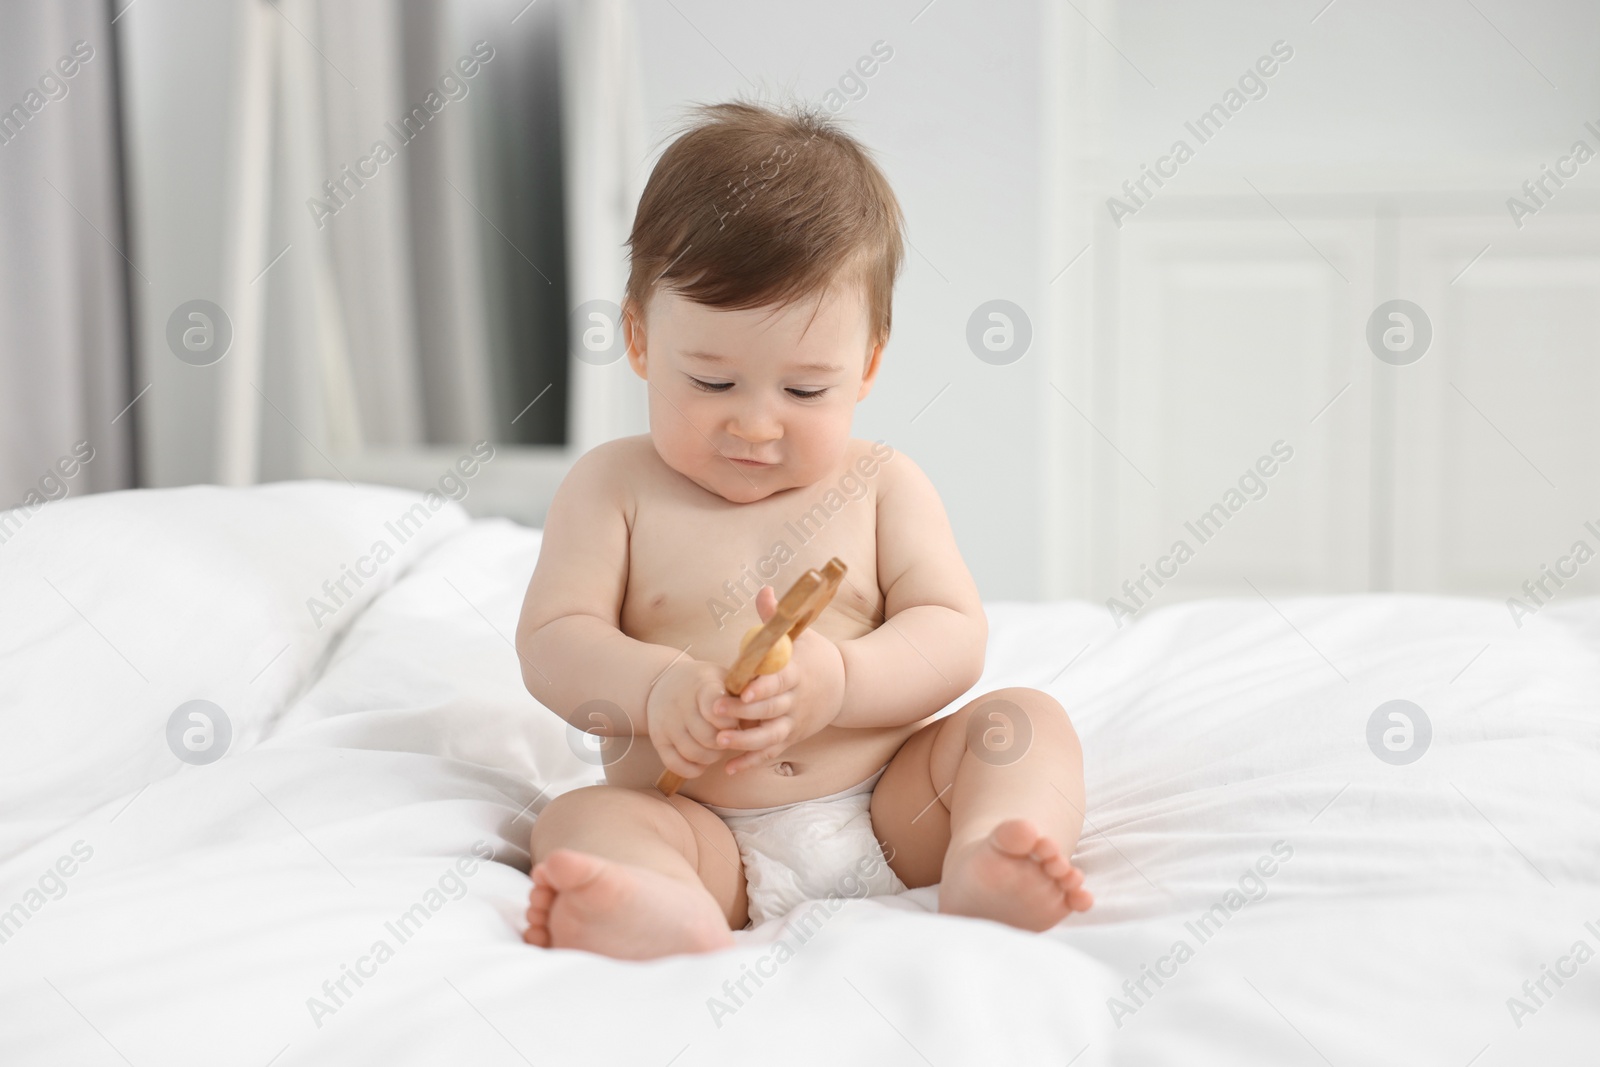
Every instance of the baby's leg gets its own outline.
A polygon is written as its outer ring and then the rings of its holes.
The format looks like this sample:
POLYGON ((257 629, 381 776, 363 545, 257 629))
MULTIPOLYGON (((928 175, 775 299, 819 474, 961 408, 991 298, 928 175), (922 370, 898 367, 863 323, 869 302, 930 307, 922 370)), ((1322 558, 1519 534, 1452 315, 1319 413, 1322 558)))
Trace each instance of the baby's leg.
POLYGON ((1082 750, 1065 712, 1051 696, 1037 690, 1016 687, 984 695, 917 732, 902 746, 875 788, 871 812, 875 831, 892 851, 891 867, 909 887, 940 883, 939 911, 988 918, 1031 930, 1049 929, 1072 911, 1090 908, 1093 898, 1082 886, 1082 875, 1069 861, 1083 822, 1082 750))
POLYGON ((745 884, 739 853, 730 831, 715 814, 688 798, 608 785, 579 788, 556 797, 536 818, 530 841, 533 881, 524 940, 540 947, 583 949, 615 958, 640 959, 725 948, 733 943, 730 928, 745 926, 747 906, 745 884))

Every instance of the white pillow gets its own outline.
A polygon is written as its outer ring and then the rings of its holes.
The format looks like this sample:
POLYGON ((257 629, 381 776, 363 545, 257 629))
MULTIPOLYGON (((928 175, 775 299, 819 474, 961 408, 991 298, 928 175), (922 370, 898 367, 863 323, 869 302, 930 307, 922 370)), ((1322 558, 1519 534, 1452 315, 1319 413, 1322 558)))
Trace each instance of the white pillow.
MULTIPOLYGON (((221 707, 234 752, 250 746, 317 674, 319 664, 365 607, 430 549, 470 523, 464 509, 445 497, 385 487, 304 481, 237 489, 206 486, 94 494, 0 515, 10 533, 0 552, 0 716, 7 742, 0 746, 1 861, 79 815, 187 767, 168 743, 168 723, 180 705, 200 698, 221 707)), ((200 720, 185 719, 192 744, 206 741, 200 720)), ((223 728, 218 721, 211 739, 214 751, 223 728)))

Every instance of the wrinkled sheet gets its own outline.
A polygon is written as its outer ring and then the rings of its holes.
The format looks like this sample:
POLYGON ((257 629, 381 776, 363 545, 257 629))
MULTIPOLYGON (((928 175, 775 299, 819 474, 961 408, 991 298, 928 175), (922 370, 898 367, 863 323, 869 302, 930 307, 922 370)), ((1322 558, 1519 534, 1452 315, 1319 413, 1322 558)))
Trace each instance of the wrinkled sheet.
POLYGON ((472 520, 453 502, 419 515, 417 493, 305 481, 241 489, 143 490, 59 501, 34 514, 0 551, 0 1061, 10 1064, 592 1063, 1461 1064, 1578 1063, 1600 1043, 1600 769, 1600 600, 1555 603, 1517 628, 1499 602, 1407 596, 1214 600, 1170 606, 1119 629, 1101 605, 991 603, 988 669, 971 695, 1010 684, 1043 687, 1069 708, 1085 745, 1088 819, 1075 857, 1099 903, 1042 936, 934 913, 934 888, 874 900, 834 899, 741 933, 729 952, 637 964, 523 945, 528 829, 551 796, 596 779, 567 726, 525 693, 511 641, 540 534, 504 520, 472 520), (1414 763, 1385 762, 1369 742, 1369 719, 1392 699, 1423 708, 1432 735, 1414 763), (197 699, 221 708, 229 735, 221 757, 204 764, 168 733, 175 711, 197 699))

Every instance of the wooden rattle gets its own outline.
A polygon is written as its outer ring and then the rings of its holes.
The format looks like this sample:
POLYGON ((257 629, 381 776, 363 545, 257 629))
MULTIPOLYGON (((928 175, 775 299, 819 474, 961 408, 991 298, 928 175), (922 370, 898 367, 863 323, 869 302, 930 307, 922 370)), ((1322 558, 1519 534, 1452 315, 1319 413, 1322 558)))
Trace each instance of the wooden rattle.
MULTIPOLYGON (((820 569, 807 570, 780 599, 772 616, 764 623, 748 631, 741 640, 741 650, 725 680, 725 688, 730 695, 739 696, 756 676, 779 672, 786 666, 792 653, 793 642, 820 614, 835 594, 847 570, 843 562, 834 556, 820 569)), ((657 780, 657 788, 665 795, 673 795, 686 779, 666 769, 657 780)), ((748 730, 759 726, 759 721, 740 719, 740 728, 748 730)))

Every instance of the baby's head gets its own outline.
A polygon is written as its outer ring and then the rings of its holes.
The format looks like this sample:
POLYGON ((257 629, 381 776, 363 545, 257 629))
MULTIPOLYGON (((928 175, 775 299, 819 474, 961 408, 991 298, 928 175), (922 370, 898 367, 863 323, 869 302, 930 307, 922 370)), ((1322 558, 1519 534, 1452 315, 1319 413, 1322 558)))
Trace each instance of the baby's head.
POLYGON ((780 111, 742 102, 701 106, 696 119, 662 154, 643 192, 630 237, 631 268, 623 309, 630 364, 648 382, 650 429, 655 448, 667 464, 704 488, 733 502, 746 503, 826 477, 843 462, 855 404, 870 392, 890 330, 892 290, 903 256, 900 207, 885 177, 860 144, 816 113, 780 111))

